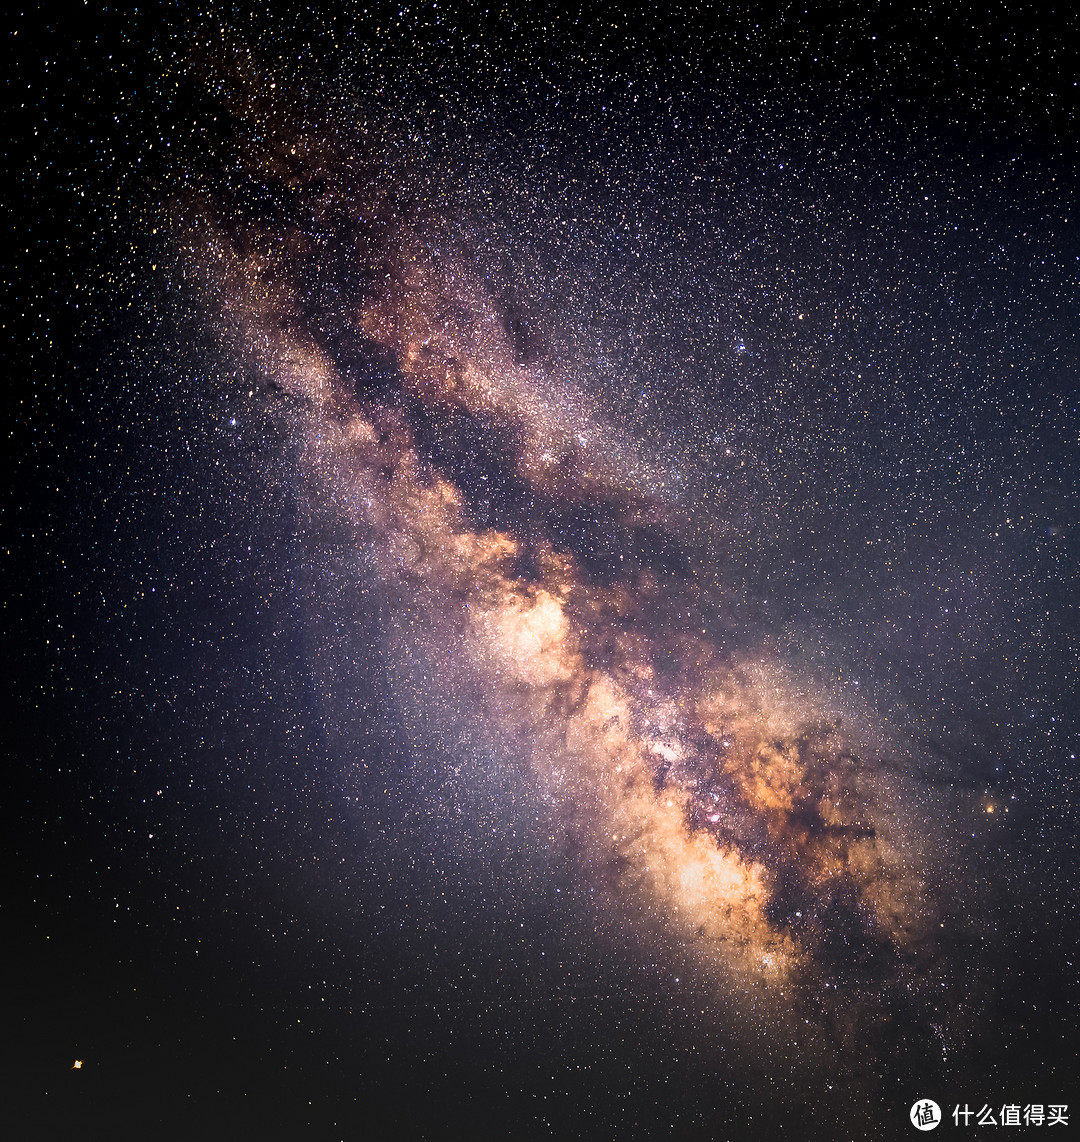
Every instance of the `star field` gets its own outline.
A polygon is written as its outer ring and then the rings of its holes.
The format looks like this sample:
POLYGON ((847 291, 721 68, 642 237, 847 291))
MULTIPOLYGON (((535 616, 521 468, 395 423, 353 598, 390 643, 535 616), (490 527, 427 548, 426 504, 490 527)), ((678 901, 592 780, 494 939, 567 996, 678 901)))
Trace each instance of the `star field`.
POLYGON ((9 30, 13 171, 7 191, 21 247, 5 273, 12 478, 5 502, 15 929, 18 1120, 44 1137, 88 1124, 103 1137, 906 1137, 912 1102, 1068 1104, 1075 1089, 1078 506, 1076 36, 1039 6, 988 10, 976 19, 932 8, 517 10, 428 3, 249 15, 226 8, 81 15, 68 26, 20 16, 9 30))

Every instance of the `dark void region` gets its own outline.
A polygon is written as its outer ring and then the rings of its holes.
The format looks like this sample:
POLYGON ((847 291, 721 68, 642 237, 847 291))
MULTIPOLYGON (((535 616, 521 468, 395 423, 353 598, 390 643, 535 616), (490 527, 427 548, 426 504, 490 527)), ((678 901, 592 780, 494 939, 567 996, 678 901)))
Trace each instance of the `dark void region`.
POLYGON ((404 415, 421 460, 446 476, 462 493, 471 525, 478 529, 493 528, 510 533, 522 543, 522 576, 530 578, 540 544, 545 541, 571 553, 592 580, 605 584, 624 579, 628 572, 643 569, 667 575, 687 572, 691 562, 689 553, 669 535, 662 534, 659 528, 627 523, 620 504, 596 498, 570 501, 527 484, 518 473, 517 459, 523 448, 518 432, 458 408, 434 408, 408 390, 393 351, 349 330, 335 330, 325 341, 339 371, 362 404, 388 406, 404 415))

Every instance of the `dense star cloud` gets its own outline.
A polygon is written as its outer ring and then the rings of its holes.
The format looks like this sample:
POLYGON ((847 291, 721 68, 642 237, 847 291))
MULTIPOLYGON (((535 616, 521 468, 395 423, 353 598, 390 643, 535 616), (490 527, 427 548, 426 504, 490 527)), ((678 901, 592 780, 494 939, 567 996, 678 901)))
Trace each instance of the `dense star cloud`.
MULTIPOLYGON (((251 1091, 267 1136, 395 1136, 860 1137, 906 1136, 912 1101, 1068 1103, 1076 1040, 1061 1003, 1074 993, 1077 621, 1075 130, 1066 43, 1047 27, 1036 44, 990 15, 963 46, 940 21, 917 37, 908 15, 684 13, 678 18, 487 13, 432 4, 346 13, 176 18, 125 30, 88 70, 114 76, 111 97, 86 123, 61 99, 63 135, 28 170, 71 167, 71 308, 45 345, 63 382, 35 391, 34 417, 15 416, 22 466, 15 515, 46 538, 20 544, 17 622, 47 631, 44 648, 13 651, 29 718, 15 748, 29 759, 18 842, 27 929, 40 935, 28 984, 28 1027, 51 980, 68 973, 77 1024, 42 1021, 29 1059, 48 1058, 50 1026, 73 1043, 91 1094, 34 1095, 41 1121, 74 1122, 133 1074, 160 1094, 175 1131, 203 1128, 207 1099, 236 1116, 251 1091), (169 1082, 141 1058, 150 1019, 177 1062, 169 1082), (994 43, 1016 64, 1016 83, 990 65, 994 43)), ((63 298, 47 263, 28 299, 63 298)), ((33 347, 26 375, 47 376, 33 347)))

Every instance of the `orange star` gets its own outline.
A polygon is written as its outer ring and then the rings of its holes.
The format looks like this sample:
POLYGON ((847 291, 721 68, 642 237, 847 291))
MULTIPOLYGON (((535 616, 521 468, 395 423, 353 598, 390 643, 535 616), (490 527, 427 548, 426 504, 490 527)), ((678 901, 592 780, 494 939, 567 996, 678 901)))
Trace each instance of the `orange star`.
POLYGON ((79 1059, 75 1059, 73 1066, 73 1069, 81 1069, 83 1065, 83 1061, 79 1059))

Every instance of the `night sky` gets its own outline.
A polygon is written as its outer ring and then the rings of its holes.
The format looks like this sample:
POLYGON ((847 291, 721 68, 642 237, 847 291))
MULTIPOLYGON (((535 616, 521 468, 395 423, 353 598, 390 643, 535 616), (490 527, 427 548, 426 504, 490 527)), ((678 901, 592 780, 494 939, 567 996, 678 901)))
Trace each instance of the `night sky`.
POLYGON ((1077 28, 1048 5, 651 6, 642 10, 429 3, 265 11, 178 6, 8 17, 5 207, 15 232, 2 275, 8 477, 4 483, 6 969, 5 1132, 18 1139, 866 1139, 912 1137, 911 1104, 936 1099, 947 1135, 1020 1116, 1016 1130, 1068 1137, 1078 1098, 1077 852, 1080 767, 1080 269, 1077 28))

